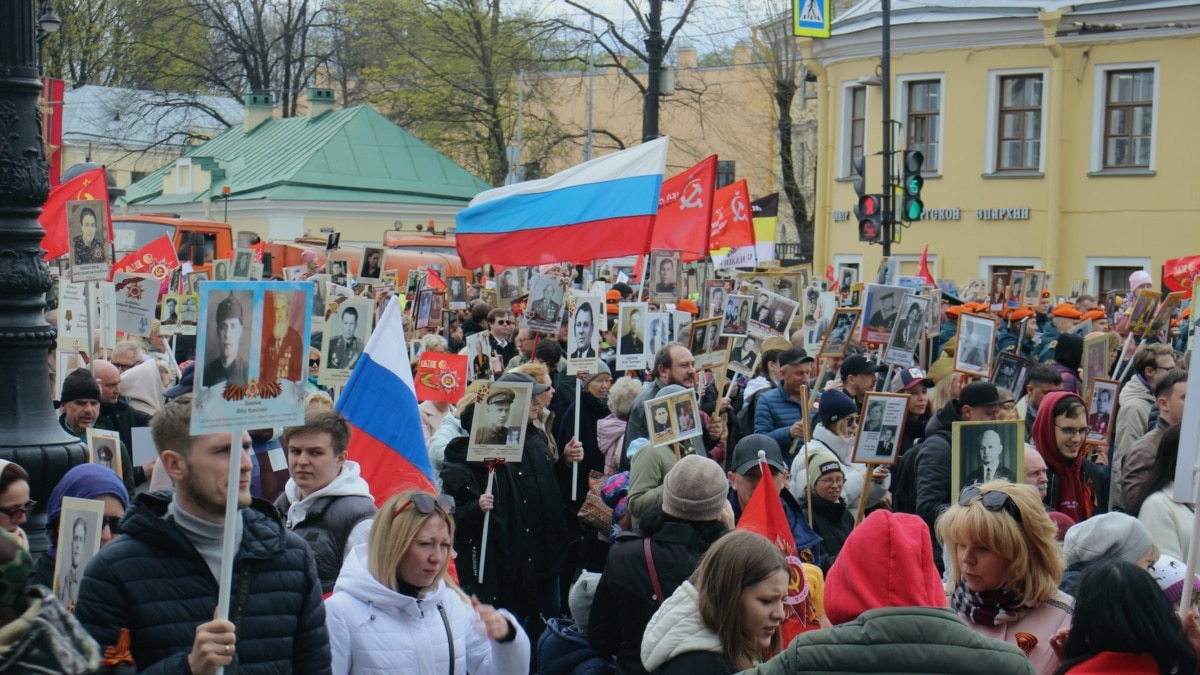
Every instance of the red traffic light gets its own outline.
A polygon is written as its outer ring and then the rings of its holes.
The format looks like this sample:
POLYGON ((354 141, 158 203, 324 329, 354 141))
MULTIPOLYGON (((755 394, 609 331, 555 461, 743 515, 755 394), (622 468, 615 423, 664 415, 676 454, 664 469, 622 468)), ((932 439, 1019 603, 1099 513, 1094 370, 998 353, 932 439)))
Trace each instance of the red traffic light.
POLYGON ((863 195, 859 201, 859 206, 860 214, 865 217, 875 216, 880 213, 881 209, 880 201, 877 195, 863 195))

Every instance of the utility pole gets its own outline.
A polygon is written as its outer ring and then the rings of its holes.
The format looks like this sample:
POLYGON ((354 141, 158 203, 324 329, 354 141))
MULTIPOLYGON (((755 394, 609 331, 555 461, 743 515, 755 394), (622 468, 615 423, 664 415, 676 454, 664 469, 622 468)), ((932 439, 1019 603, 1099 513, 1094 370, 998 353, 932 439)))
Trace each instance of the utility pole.
POLYGON ((890 257, 894 231, 897 226, 894 215, 893 159, 894 151, 893 123, 891 119, 890 37, 890 0, 881 0, 882 24, 881 82, 883 138, 882 193, 882 244, 884 257, 890 257))
POLYGON ((661 21, 662 7, 662 0, 650 0, 650 10, 648 20, 649 32, 645 42, 648 61, 648 79, 644 105, 643 128, 643 143, 653 140, 659 137, 659 110, 660 84, 664 46, 661 21))

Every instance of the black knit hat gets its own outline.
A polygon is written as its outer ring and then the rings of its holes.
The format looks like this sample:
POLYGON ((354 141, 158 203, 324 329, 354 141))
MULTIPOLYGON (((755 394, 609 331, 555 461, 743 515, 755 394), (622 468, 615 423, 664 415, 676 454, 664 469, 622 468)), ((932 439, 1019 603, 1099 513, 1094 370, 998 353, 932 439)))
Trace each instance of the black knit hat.
POLYGON ((67 375, 63 383, 60 402, 64 403, 83 399, 100 400, 100 389, 94 374, 85 368, 78 368, 67 375))

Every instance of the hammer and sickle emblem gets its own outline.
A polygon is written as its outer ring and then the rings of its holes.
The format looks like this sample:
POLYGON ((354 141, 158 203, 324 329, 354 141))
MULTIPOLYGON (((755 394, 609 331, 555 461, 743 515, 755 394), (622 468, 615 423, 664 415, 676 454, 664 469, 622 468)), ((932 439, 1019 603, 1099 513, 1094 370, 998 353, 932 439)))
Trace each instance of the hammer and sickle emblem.
POLYGON ((703 202, 702 198, 703 192, 703 187, 697 180, 692 180, 685 188, 680 198, 680 210, 691 208, 699 208, 703 207, 703 202))
POLYGON ((734 197, 731 205, 735 222, 748 220, 746 206, 740 195, 734 197))

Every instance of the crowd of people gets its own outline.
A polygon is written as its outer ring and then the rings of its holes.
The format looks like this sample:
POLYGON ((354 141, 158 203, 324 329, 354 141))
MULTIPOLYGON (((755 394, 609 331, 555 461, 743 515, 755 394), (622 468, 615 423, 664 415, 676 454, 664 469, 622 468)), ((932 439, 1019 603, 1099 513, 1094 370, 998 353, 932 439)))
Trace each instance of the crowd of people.
MULTIPOLYGON (((753 374, 724 380, 697 366, 684 332, 657 348, 643 371, 616 369, 620 303, 642 299, 633 285, 611 284, 602 315, 587 313, 602 337, 593 373, 567 376, 569 312, 556 335, 519 328, 521 308, 495 308, 465 289, 471 304, 438 329, 405 328, 423 351, 467 353, 468 338, 485 344, 475 380, 456 404, 425 400, 418 408, 435 489, 376 495, 349 451, 352 430, 316 379, 320 358, 310 355, 310 391, 304 425, 244 432, 236 456, 230 434, 190 435, 192 367, 171 373, 150 344, 123 342, 109 357, 64 375, 58 403, 62 430, 84 440, 90 427, 116 432, 120 467, 98 461, 73 467, 50 492, 45 529, 58 542, 65 498, 95 500, 103 506, 98 554, 81 564, 76 548, 31 553, 23 526, 35 507, 28 472, 10 461, 0 468, 0 672, 214 672, 225 666, 246 673, 727 673, 890 672, 915 673, 1197 673, 1200 633, 1195 614, 1177 618, 1191 545, 1192 507, 1173 498, 1188 373, 1167 332, 1131 340, 1103 372, 1127 371, 1104 442, 1095 443, 1073 325, 1087 317, 1097 331, 1118 330, 1091 298, 999 312, 995 351, 1023 355, 1030 364, 1020 392, 954 370, 956 318, 963 312, 991 317, 992 306, 947 299, 927 367, 888 368, 854 337, 846 355, 818 360, 806 348, 804 331, 761 339, 753 374), (531 391, 519 460, 490 466, 469 460, 472 428, 484 423, 482 386, 491 380, 527 385, 531 391), (865 463, 854 453, 861 426, 880 426, 866 399, 880 390, 906 395, 903 431, 885 440, 896 464, 865 463), (687 440, 655 445, 646 403, 694 391, 701 427, 687 440), (985 432, 977 450, 956 447, 956 424, 1017 419, 1023 428, 1023 467, 999 461, 1000 435, 985 432), (740 526, 762 481, 777 495, 793 550, 740 526), (978 451, 982 465, 958 494, 952 493, 955 454, 978 451), (158 457, 135 466, 131 452, 134 429, 149 426, 158 457), (217 615, 221 565, 233 565, 228 620, 217 615), (237 495, 226 495, 231 460, 241 467, 237 495), (222 541, 231 529, 238 555, 222 560, 222 541), (237 499, 238 521, 225 523, 226 498, 237 499), (798 616, 799 635, 785 641, 785 624, 798 616)), ((683 298, 674 306, 699 318, 697 304, 683 298)))

